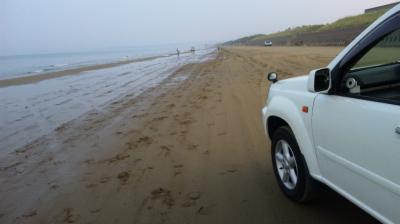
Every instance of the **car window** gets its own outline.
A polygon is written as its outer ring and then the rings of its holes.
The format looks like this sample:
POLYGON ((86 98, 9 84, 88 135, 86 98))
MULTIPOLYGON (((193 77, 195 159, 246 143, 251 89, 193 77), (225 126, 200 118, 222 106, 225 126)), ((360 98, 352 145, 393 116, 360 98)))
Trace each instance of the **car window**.
POLYGON ((384 100, 394 102, 397 104, 400 103, 400 30, 396 30, 383 38, 362 57, 350 70, 345 76, 341 84, 346 93, 362 97, 367 97, 370 99, 384 100))
POLYGON ((364 68, 373 67, 377 66, 390 64, 394 63, 398 63, 400 60, 400 29, 387 36, 383 39, 376 45, 365 55, 358 61, 355 66, 353 66, 352 70, 356 70, 364 68))

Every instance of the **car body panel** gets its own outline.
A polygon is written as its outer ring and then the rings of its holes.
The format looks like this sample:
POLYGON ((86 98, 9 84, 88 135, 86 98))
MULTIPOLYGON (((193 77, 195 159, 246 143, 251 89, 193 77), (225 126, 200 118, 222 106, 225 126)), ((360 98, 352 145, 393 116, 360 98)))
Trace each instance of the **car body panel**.
POLYGON ((347 193, 369 208, 378 219, 377 213, 386 218, 385 222, 400 223, 400 217, 397 212, 400 207, 400 177, 399 172, 400 150, 400 135, 395 133, 396 128, 400 121, 400 106, 357 99, 339 96, 332 96, 320 94, 316 97, 313 118, 313 133, 319 166, 324 179, 347 193))
POLYGON ((312 112, 311 110, 316 94, 308 92, 305 84, 307 81, 307 76, 302 76, 300 77, 284 80, 278 82, 272 86, 270 91, 271 97, 269 97, 268 108, 263 108, 264 127, 266 127, 267 118, 274 116, 281 118, 288 123, 295 135, 297 142, 302 150, 302 153, 307 163, 310 174, 316 179, 320 179, 320 173, 316 159, 312 138, 311 125, 311 116, 312 112), (309 108, 308 113, 301 112, 304 105, 309 108), (289 116, 288 111, 292 111, 291 112, 289 116))

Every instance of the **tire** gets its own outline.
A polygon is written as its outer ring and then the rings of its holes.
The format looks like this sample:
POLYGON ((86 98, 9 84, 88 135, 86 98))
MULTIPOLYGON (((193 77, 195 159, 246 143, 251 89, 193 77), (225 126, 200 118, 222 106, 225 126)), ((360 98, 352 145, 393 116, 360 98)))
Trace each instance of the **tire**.
POLYGON ((271 148, 271 155, 274 173, 280 188, 286 197, 295 202, 308 202, 314 195, 316 182, 310 175, 304 158, 300 150, 292 130, 288 126, 284 126, 277 129, 273 134, 271 148))

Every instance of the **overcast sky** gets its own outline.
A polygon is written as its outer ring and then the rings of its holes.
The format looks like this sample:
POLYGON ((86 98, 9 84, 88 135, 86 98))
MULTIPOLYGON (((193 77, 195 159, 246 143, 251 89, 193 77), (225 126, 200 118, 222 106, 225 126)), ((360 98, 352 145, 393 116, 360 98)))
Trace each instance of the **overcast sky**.
POLYGON ((337 0, 333 1, 319 0, 240 0, 95 0, 0 0, 0 55, 24 54, 58 52, 66 52, 108 49, 115 47, 149 45, 173 43, 226 41, 248 35, 273 32, 298 25, 327 23, 344 16, 359 14, 366 8, 394 2, 393 0, 337 0))

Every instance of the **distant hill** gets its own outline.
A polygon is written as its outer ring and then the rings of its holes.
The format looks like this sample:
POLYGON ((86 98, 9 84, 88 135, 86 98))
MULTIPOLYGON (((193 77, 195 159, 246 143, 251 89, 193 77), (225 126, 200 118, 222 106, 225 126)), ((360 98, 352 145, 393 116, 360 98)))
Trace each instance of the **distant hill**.
POLYGON ((272 41, 274 45, 333 45, 346 45, 352 40, 368 26, 387 11, 389 9, 384 9, 370 12, 368 12, 359 15, 346 17, 329 24, 313 25, 306 25, 293 28, 289 28, 283 31, 270 34, 259 34, 241 38, 233 41, 226 42, 227 45, 263 45, 265 41, 272 41))

